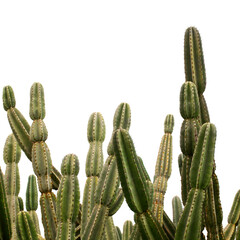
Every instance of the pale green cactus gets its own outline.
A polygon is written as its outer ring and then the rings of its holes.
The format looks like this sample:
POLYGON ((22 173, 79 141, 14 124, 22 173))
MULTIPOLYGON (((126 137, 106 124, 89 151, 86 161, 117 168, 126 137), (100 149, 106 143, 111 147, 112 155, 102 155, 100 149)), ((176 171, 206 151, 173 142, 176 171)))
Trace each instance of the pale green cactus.
POLYGON ((174 123, 174 119, 173 115, 168 115, 166 116, 164 124, 164 130, 165 134, 162 138, 159 150, 155 169, 155 173, 153 186, 154 190, 153 200, 154 204, 153 205, 152 210, 154 214, 161 226, 163 226, 163 218, 164 200, 164 196, 166 192, 167 188, 167 182, 171 174, 172 166, 172 134, 174 123))
POLYGON ((10 134, 6 140, 4 148, 4 155, 3 153, 4 160, 6 164, 5 176, 5 185, 7 200, 11 221, 12 233, 12 237, 13 239, 17 239, 16 223, 16 218, 19 211, 19 208, 18 195, 20 191, 20 178, 18 164, 20 160, 21 154, 21 150, 13 134, 10 134))
POLYGON ((84 190, 82 208, 81 229, 84 230, 87 224, 87 222, 90 216, 95 203, 94 196, 99 178, 103 165, 103 155, 102 144, 105 138, 105 125, 103 117, 100 113, 93 113, 90 117, 88 123, 87 135, 89 143, 90 144, 86 162, 86 166, 85 169, 87 178, 84 190))
POLYGON ((182 206, 181 199, 177 196, 175 196, 172 200, 173 217, 173 222, 176 227, 182 214, 183 208, 182 210, 182 206))
POLYGON ((32 148, 32 162, 34 173, 37 175, 39 191, 41 192, 40 203, 42 215, 42 219, 46 240, 55 240, 56 236, 57 227, 56 208, 56 198, 52 191, 52 179, 51 181, 52 164, 50 152, 46 143, 45 142, 48 135, 47 130, 45 124, 43 120, 45 116, 45 104, 43 86, 39 83, 34 83, 31 88, 30 95, 30 116, 33 121, 30 131, 30 139, 33 143, 32 148))

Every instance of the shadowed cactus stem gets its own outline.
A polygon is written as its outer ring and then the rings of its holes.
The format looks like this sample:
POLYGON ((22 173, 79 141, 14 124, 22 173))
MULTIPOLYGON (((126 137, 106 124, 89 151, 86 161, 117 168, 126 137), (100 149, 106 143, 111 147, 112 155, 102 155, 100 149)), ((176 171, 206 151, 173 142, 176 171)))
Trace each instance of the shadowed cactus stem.
POLYGON ((16 223, 16 218, 19 211, 19 208, 18 195, 20 191, 20 178, 18 164, 20 160, 21 154, 21 150, 13 134, 10 134, 5 142, 4 151, 3 157, 6 164, 5 176, 4 177, 5 181, 5 185, 7 200, 11 221, 12 233, 12 237, 13 239, 17 239, 16 223))
POLYGON ((198 138, 197 144, 195 148, 190 173, 190 177, 191 189, 188 195, 187 201, 184 210, 177 226, 175 240, 191 240, 189 239, 200 240, 201 238, 202 209, 205 196, 205 191, 210 183, 212 174, 215 145, 216 137, 216 129, 214 125, 209 123, 205 123, 201 128, 198 138))
POLYGON ((172 200, 173 217, 173 222, 176 227, 178 223, 181 216, 183 210, 182 207, 181 199, 177 196, 175 196, 172 200))
POLYGON ((11 238, 12 233, 11 222, 9 211, 6 194, 5 186, 4 181, 4 177, 1 168, 0 169, 0 217, 0 239, 3 240, 10 240, 11 238))

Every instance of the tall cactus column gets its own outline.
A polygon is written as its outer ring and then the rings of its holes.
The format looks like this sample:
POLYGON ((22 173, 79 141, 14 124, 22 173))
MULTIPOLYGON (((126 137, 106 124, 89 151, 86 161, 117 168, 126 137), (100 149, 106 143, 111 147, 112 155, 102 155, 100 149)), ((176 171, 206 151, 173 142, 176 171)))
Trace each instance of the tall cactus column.
POLYGON ((79 161, 76 155, 72 154, 67 154, 64 158, 62 162, 61 169, 62 177, 60 185, 57 196, 57 216, 58 222, 57 235, 56 240, 75 240, 75 224, 79 210, 80 198, 80 193, 79 184, 77 176, 79 172, 79 161))
POLYGON ((83 200, 82 207, 82 219, 81 226, 82 232, 85 228, 88 220, 90 216, 95 203, 94 198, 95 193, 100 174, 102 170, 103 164, 103 157, 102 144, 105 138, 105 125, 103 117, 100 113, 93 113, 90 117, 88 123, 87 135, 90 146, 89 145, 89 150, 87 156, 85 171, 86 171, 87 178, 84 190, 83 200))
MULTIPOLYGON (((206 76, 203 52, 201 38, 198 30, 194 27, 190 27, 185 31, 184 51, 185 73, 186 81, 194 82, 197 88, 200 106, 200 114, 199 119, 202 125, 203 124, 210 121, 209 113, 205 99, 203 94, 206 88, 206 76)), ((209 186, 206 192, 205 205, 205 211, 204 209, 205 217, 205 221, 209 240, 224 240, 222 222, 223 216, 219 190, 219 184, 217 176, 215 172, 215 162, 211 181, 209 186)))
POLYGON ((45 142, 48 135, 47 130, 45 124, 43 120, 45 116, 45 104, 43 86, 39 83, 34 83, 31 88, 30 97, 30 116, 33 121, 30 131, 30 138, 33 143, 32 150, 32 162, 34 173, 36 174, 38 181, 38 186, 41 193, 40 201, 42 217, 46 240, 55 240, 56 235, 57 222, 55 208, 56 210, 56 198, 52 191, 52 179, 51 181, 52 163, 50 153, 47 145, 45 142))
POLYGON ((20 160, 21 152, 21 150, 13 134, 12 134, 8 136, 8 137, 5 144, 3 157, 6 164, 5 179, 5 184, 7 199, 11 220, 12 234, 12 239, 17 239, 16 222, 17 215, 19 211, 18 195, 20 190, 20 178, 18 164, 20 160))
POLYGON ((163 224, 163 216, 164 196, 166 192, 167 186, 167 182, 171 174, 172 166, 172 133, 174 124, 174 120, 173 115, 167 115, 164 124, 164 130, 165 134, 162 138, 160 146, 155 169, 154 183, 153 185, 154 189, 153 204, 153 212, 162 227, 163 224))

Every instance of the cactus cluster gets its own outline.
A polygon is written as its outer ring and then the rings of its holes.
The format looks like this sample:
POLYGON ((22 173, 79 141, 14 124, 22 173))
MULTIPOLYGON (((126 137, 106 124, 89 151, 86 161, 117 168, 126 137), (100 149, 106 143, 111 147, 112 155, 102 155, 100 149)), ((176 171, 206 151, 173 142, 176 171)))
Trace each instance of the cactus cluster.
POLYGON ((181 197, 175 196, 172 200, 173 217, 169 217, 164 208, 164 197, 167 190, 167 183, 172 171, 172 134, 174 126, 174 117, 170 113, 166 117, 164 123, 164 131, 157 156, 154 176, 152 181, 135 147, 130 133, 131 113, 129 104, 123 102, 117 107, 113 120, 113 128, 112 135, 107 148, 107 157, 104 162, 103 147, 105 136, 105 124, 103 116, 98 112, 92 113, 89 119, 87 129, 87 138, 89 145, 85 168, 87 178, 84 189, 82 202, 80 202, 80 192, 78 176, 80 165, 78 158, 75 154, 68 154, 62 159, 61 173, 52 165, 51 154, 46 142, 48 133, 44 120, 46 112, 43 86, 39 83, 33 83, 30 92, 30 117, 33 121, 31 125, 17 108, 13 90, 10 85, 3 88, 3 106, 7 114, 12 133, 7 137, 3 153, 3 159, 6 165, 6 170, 4 176, 0 167, 0 240, 44 240, 184 240, 240 240, 240 190, 236 193, 231 210, 229 214, 227 226, 223 229, 222 220, 223 216, 220 198, 218 178, 215 172, 216 162, 214 156, 216 137, 216 126, 211 123, 207 106, 203 93, 206 87, 206 76, 201 39, 198 30, 194 27, 190 27, 185 31, 184 52, 186 81, 182 85, 180 92, 180 113, 183 119, 180 134, 180 144, 181 152, 178 158, 179 171, 181 179, 181 197), (29 175, 25 201, 26 211, 22 198, 18 196, 20 189, 20 177, 18 165, 21 155, 21 149, 31 162, 35 175, 29 175), (120 209, 124 199, 134 214, 134 223, 128 220, 124 223, 122 231, 119 227, 115 226, 112 216, 120 209), (41 236, 39 221, 36 211, 38 207, 40 201, 42 223, 45 237, 41 236), (40 190, 40 198, 37 197, 40 190))

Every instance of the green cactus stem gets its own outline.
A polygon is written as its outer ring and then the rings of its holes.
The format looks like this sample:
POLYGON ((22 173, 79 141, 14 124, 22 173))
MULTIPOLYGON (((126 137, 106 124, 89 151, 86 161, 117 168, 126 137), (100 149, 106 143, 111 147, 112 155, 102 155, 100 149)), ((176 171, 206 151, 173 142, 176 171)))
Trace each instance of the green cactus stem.
POLYGON ((151 198, 149 195, 149 186, 146 181, 146 179, 141 167, 139 165, 139 160, 137 155, 135 149, 133 142, 127 130, 123 129, 119 129, 114 132, 113 139, 114 152, 116 157, 120 179, 125 198, 130 209, 136 213, 136 220, 140 230, 143 239, 152 239, 157 238, 162 239, 168 239, 164 231, 161 227, 157 220, 154 216, 150 209, 151 207, 151 198))
POLYGON ((3 240, 10 240, 12 235, 11 221, 9 211, 7 200, 6 192, 4 182, 4 177, 1 168, 0 169, 0 217, 0 239, 3 240))
POLYGON ((181 216, 183 210, 182 207, 181 199, 177 196, 175 196, 172 200, 173 217, 173 222, 176 227, 178 223, 181 216))
POLYGON ((192 159, 193 154, 197 139, 200 127, 199 119, 199 113, 200 113, 198 96, 197 89, 194 83, 188 81, 183 84, 181 88, 180 95, 180 111, 181 115, 184 119, 181 127, 180 140, 180 144, 181 150, 183 154, 180 158, 181 164, 181 184, 182 196, 183 204, 185 205, 187 198, 188 193, 191 189, 189 176, 192 159))
MULTIPOLYGON (((118 194, 119 178, 117 169, 117 165, 113 149, 113 134, 110 141, 108 148, 108 157, 105 163, 99 179, 95 195, 95 204, 90 217, 88 221, 87 225, 82 235, 82 240, 93 240, 95 236, 102 236, 103 232, 105 226, 110 213, 110 207, 112 206, 112 202, 116 199, 117 192, 118 194)), ((121 103, 116 109, 113 121, 113 130, 120 128, 129 129, 131 120, 131 113, 129 105, 126 103, 121 103)))
POLYGON ((88 123, 87 135, 90 146, 89 145, 89 150, 87 156, 86 165, 85 169, 87 178, 84 190, 82 208, 81 229, 84 230, 86 226, 88 220, 90 216, 95 203, 94 196, 99 178, 103 165, 103 155, 102 144, 105 138, 105 125, 104 120, 101 114, 96 112, 96 113, 91 114, 88 123))
POLYGON ((32 218, 36 229, 37 233, 40 234, 40 230, 38 217, 36 211, 38 207, 38 194, 36 177, 34 175, 30 175, 28 179, 28 183, 26 193, 26 208, 28 212, 32 218))
POLYGON ((224 229, 224 236, 225 240, 231 240, 232 238, 235 239, 235 236, 236 228, 238 224, 240 216, 240 189, 236 194, 233 202, 232 207, 228 216, 228 223, 226 227, 224 229))
POLYGON ((195 148, 191 167, 190 174, 190 182, 192 187, 188 195, 187 202, 181 217, 177 226, 175 240, 201 240, 202 209, 205 196, 205 191, 210 184, 213 168, 214 157, 214 153, 216 137, 216 129, 214 125, 209 123, 205 123, 201 128, 198 138, 197 144, 195 148))
POLYGON ((5 180, 5 184, 7 200, 11 221, 12 233, 12 237, 13 239, 17 239, 16 223, 16 218, 19 211, 18 195, 20 191, 20 178, 18 164, 20 160, 21 154, 21 150, 13 134, 10 134, 7 138, 5 144, 3 158, 4 156, 4 161, 6 164, 5 177, 4 175, 5 180))
MULTIPOLYGON (((189 27, 185 33, 184 51, 185 71, 186 81, 190 81, 194 82, 198 90, 198 94, 200 106, 200 114, 199 119, 202 125, 203 124, 210 121, 209 113, 205 99, 203 94, 205 90, 206 86, 206 77, 203 52, 201 38, 198 30, 194 27, 189 27)), ((206 192, 206 198, 204 206, 205 220, 209 240, 224 240, 222 222, 223 216, 220 198, 219 190, 219 186, 217 176, 215 173, 215 166, 214 168, 213 175, 209 187, 206 192)))
POLYGON ((174 240, 176 229, 176 228, 174 224, 168 216, 166 212, 164 210, 163 215, 163 228, 166 234, 169 239, 170 240, 174 240))
POLYGON ((133 226, 132 222, 128 220, 129 221, 125 221, 123 227, 123 238, 121 239, 125 240, 129 240, 131 234, 133 230, 133 226))
POLYGON ((46 240, 55 240, 56 236, 57 227, 56 208, 56 198, 52 191, 52 181, 50 175, 52 171, 52 163, 49 149, 45 142, 48 135, 47 130, 45 124, 43 120, 45 116, 45 104, 43 86, 39 83, 34 83, 31 88, 30 95, 30 116, 33 121, 30 131, 30 139, 33 143, 32 148, 32 163, 34 172, 37 177, 39 190, 41 192, 40 203, 42 215, 42 219, 46 240))
POLYGON ((18 196, 18 199, 19 211, 24 211, 24 206, 23 199, 22 198, 18 196))
POLYGON ((116 226, 117 238, 117 240, 122 240, 122 234, 120 228, 116 226))
MULTIPOLYGON (((26 155, 31 162, 32 160, 32 146, 33 144, 30 138, 30 125, 20 111, 15 107, 16 103, 14 94, 13 90, 11 86, 5 86, 3 90, 3 106, 5 111, 7 111, 7 115, 10 126, 15 137, 19 145, 26 155)), ((52 167, 52 171, 51 176, 52 180, 53 188, 57 190, 60 183, 61 177, 61 175, 57 169, 53 166, 52 167)))
POLYGON ((79 161, 76 155, 72 154, 67 154, 64 158, 62 162, 61 169, 62 177, 60 185, 57 196, 57 216, 58 222, 57 235, 56 240, 75 240, 75 223, 77 219, 79 208, 80 195, 79 184, 77 176, 79 172, 79 161))
POLYGON ((153 184, 154 192, 153 201, 154 203, 152 207, 152 208, 153 213, 162 227, 163 224, 163 216, 164 200, 164 196, 166 192, 167 188, 167 182, 171 174, 172 166, 172 134, 174 123, 174 119, 173 115, 170 115, 170 114, 166 116, 164 124, 164 135, 162 138, 158 154, 155 170, 154 182, 153 184))
POLYGON ((20 211, 17 216, 17 230, 18 236, 20 240, 37 240, 39 239, 38 236, 34 223, 29 213, 28 212, 20 211))

